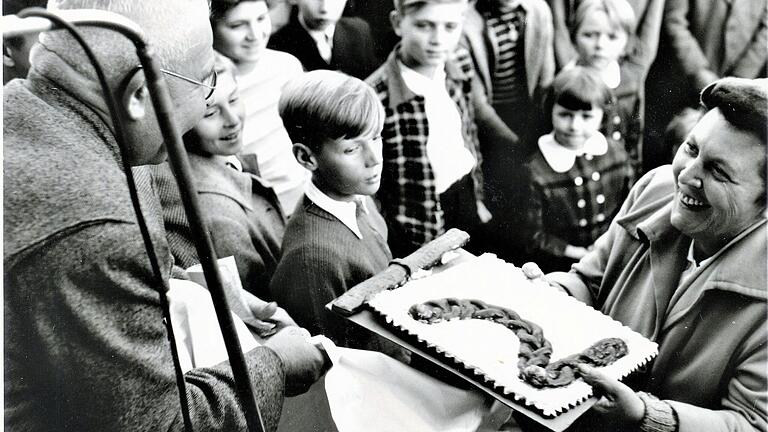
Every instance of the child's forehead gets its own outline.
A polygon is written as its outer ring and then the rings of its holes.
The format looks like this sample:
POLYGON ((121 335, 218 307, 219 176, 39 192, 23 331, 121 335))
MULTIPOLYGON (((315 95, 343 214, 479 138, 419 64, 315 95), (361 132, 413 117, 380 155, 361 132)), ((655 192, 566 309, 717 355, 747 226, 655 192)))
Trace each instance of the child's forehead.
POLYGON ((443 6, 452 6, 464 11, 468 6, 468 0, 394 0, 396 10, 403 16, 411 15, 415 13, 422 12, 426 8, 429 10, 436 10, 443 6), (431 8, 427 8, 430 6, 434 6, 431 8), (439 7, 436 9, 435 6, 439 7))

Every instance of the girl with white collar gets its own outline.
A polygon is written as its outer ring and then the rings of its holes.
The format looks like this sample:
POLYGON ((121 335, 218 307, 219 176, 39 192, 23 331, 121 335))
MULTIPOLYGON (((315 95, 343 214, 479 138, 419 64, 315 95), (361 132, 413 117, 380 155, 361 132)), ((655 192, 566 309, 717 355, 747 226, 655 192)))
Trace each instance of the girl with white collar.
POLYGON ((584 255, 595 240, 608 229, 611 220, 618 211, 626 195, 632 176, 627 154, 621 143, 602 134, 599 130, 606 111, 613 104, 613 94, 592 68, 575 66, 562 71, 554 80, 546 99, 546 107, 551 114, 552 132, 539 138, 537 151, 528 161, 531 186, 528 220, 531 237, 530 247, 531 257, 544 271, 565 270, 584 255))

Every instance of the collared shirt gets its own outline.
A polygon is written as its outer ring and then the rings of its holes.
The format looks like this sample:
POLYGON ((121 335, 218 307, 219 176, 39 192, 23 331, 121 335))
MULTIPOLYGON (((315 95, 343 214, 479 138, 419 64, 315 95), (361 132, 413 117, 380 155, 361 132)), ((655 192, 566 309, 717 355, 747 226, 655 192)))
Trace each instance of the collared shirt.
POLYGON ((451 98, 446 88, 446 73, 444 67, 439 67, 431 79, 399 62, 402 77, 408 88, 416 94, 425 97, 425 110, 429 126, 429 130, 426 148, 429 161, 435 178, 436 190, 438 194, 445 192, 451 185, 468 174, 476 164, 476 160, 465 146, 462 131, 462 120, 455 103, 451 98))
POLYGON ((332 198, 323 192, 311 181, 305 183, 305 195, 316 205, 326 211, 335 217, 346 226, 361 240, 363 237, 357 222, 357 210, 358 204, 367 215, 368 212, 363 195, 359 196, 353 201, 339 201, 332 198))
POLYGON ((309 29, 305 23, 303 17, 299 14, 299 21, 300 23, 316 43, 320 56, 328 63, 330 63, 332 57, 333 39, 335 31, 335 26, 330 26, 323 30, 309 29))
POLYGON ((555 139, 554 132, 539 138, 538 145, 541 152, 549 166, 557 173, 563 173, 569 171, 573 166, 577 157, 583 156, 590 160, 594 156, 600 156, 606 153, 608 149, 608 143, 603 133, 597 132, 587 139, 581 149, 575 150, 567 148, 559 144, 555 139))

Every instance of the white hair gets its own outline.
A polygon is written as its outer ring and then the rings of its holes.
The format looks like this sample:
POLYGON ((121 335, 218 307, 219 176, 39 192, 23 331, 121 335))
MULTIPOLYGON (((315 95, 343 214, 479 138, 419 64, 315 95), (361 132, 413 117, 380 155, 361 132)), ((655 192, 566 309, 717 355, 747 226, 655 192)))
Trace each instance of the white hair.
MULTIPOLYGON (((188 51, 199 38, 199 26, 189 25, 197 20, 208 22, 209 10, 207 0, 49 0, 47 8, 52 11, 67 9, 97 9, 118 13, 132 20, 142 28, 146 38, 154 47, 157 58, 165 68, 174 69, 185 60, 188 51)), ((104 67, 106 73, 110 80, 120 79, 126 71, 136 67, 139 63, 132 43, 118 33, 107 29, 80 27, 82 34, 104 67)), ((93 69, 85 59, 83 51, 70 35, 63 31, 44 33, 40 39, 41 44, 48 50, 56 53, 80 73, 87 76, 95 77, 93 69)))

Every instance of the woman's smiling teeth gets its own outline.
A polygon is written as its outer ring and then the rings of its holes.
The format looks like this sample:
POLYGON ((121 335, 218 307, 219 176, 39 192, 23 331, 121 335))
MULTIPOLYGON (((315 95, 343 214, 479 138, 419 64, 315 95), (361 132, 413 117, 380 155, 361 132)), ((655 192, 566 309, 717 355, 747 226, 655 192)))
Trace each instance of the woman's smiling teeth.
POLYGON ((702 208, 707 206, 705 203, 694 198, 681 192, 680 193, 681 198, 680 199, 686 206, 691 207, 697 207, 702 208))

